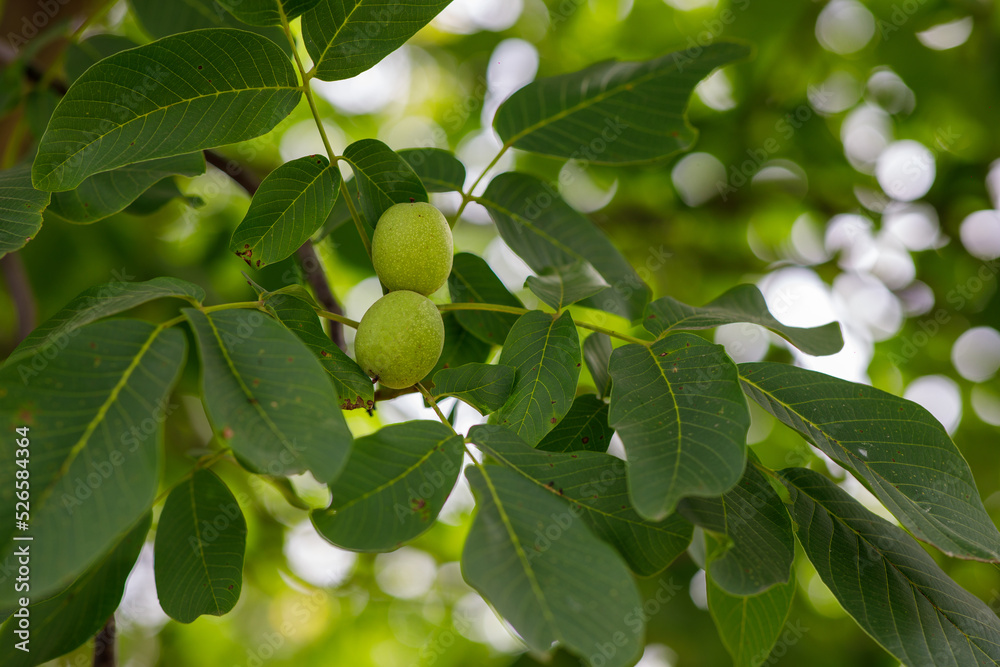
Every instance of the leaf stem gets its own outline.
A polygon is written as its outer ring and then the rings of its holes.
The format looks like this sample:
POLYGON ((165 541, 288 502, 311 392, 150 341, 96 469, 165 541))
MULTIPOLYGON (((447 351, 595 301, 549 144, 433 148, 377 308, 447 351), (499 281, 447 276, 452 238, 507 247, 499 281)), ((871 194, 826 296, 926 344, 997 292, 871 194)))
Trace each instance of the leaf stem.
POLYGON ((199 470, 209 467, 223 458, 232 451, 228 446, 211 455, 199 459, 191 469, 180 478, 173 483, 169 488, 164 490, 153 502, 153 507, 162 501, 178 486, 190 478, 193 474, 199 470))
POLYGON ((477 199, 473 195, 475 189, 491 169, 498 163, 501 158, 512 145, 505 143, 496 155, 492 160, 468 189, 468 192, 462 191, 462 201, 456 214, 451 226, 454 227, 469 202, 477 199))
MULTIPOLYGON (((352 200, 349 189, 345 183, 342 187, 344 198, 356 228, 370 260, 372 259, 372 253, 371 242, 369 238, 363 222, 352 200)), ((357 181, 357 171, 352 163, 344 158, 337 156, 338 160, 343 159, 350 165, 355 175, 355 181, 357 181)))
POLYGON ((434 410, 441 422, 448 427, 451 431, 457 435, 457 432, 441 411, 433 397, 422 384, 418 383, 415 385, 434 410))
POLYGON ((357 329, 359 325, 359 323, 353 320, 338 314, 319 309, 316 309, 317 314, 321 317, 357 329))

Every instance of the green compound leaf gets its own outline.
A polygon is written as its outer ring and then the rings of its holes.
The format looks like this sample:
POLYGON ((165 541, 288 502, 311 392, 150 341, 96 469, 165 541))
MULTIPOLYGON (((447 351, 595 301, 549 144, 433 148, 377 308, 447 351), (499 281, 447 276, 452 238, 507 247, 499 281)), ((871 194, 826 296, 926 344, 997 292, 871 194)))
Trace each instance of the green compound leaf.
MULTIPOLYGON (((276 27, 253 27, 237 19, 224 9, 222 5, 215 0, 184 0, 180 2, 163 2, 159 0, 129 0, 136 17, 144 29, 155 39, 161 38, 179 33, 206 28, 234 28, 249 31, 267 38, 277 44, 291 59, 291 52, 286 39, 281 29, 276 27)), ((236 0, 230 0, 234 5, 236 0)))
POLYGON ((552 267, 580 262, 591 264, 611 287, 583 301, 581 305, 607 311, 632 320, 639 319, 650 297, 650 290, 623 256, 603 233, 585 216, 571 207, 550 186, 533 176, 516 172, 506 172, 494 178, 478 201, 485 206, 507 245, 535 271, 540 273, 552 267))
POLYGON ((316 7, 302 16, 303 37, 307 50, 315 65, 315 76, 325 82, 350 78, 369 69, 404 43, 449 4, 451 0, 413 0, 403 3, 393 0, 321 0, 316 7))
POLYGON ((263 26, 282 25, 281 17, 283 12, 288 21, 297 17, 316 6, 320 0, 217 0, 217 2, 239 20, 250 25, 263 26))
POLYGON ((397 151, 398 155, 411 167, 421 180, 428 192, 439 192, 462 191, 466 178, 466 170, 464 164, 456 158, 454 154, 446 150, 435 148, 414 148, 397 151))
MULTIPOLYGON (((3 365, 8 367, 38 352, 47 352, 46 357, 56 349, 66 347, 70 338, 78 336, 80 327, 102 318, 123 312, 140 305, 157 299, 170 297, 183 299, 197 306, 206 296, 201 287, 179 279, 167 277, 158 277, 144 282, 128 282, 118 280, 92 287, 81 293, 48 320, 34 330, 14 351, 3 365)), ((35 376, 40 369, 34 369, 29 365, 21 372, 35 376)))
POLYGON ((7 667, 30 667, 52 660, 73 650, 91 638, 101 629, 120 603, 127 579, 138 557, 151 524, 151 513, 147 515, 116 544, 106 558, 86 571, 64 591, 54 597, 29 606, 30 641, 27 645, 30 651, 26 653, 15 646, 23 640, 14 634, 18 627, 18 617, 8 619, 0 628, 0 663, 7 667))
POLYGON ((939 422, 922 406, 877 389, 784 364, 762 362, 739 365, 740 379, 747 394, 779 420, 794 429, 825 454, 857 476, 901 523, 917 537, 953 557, 992 561, 1000 560, 1000 534, 987 514, 967 462, 939 422))
POLYGON ((92 223, 124 210, 152 186, 166 177, 176 175, 195 176, 205 172, 205 160, 202 153, 196 152, 137 163, 94 175, 86 179, 75 190, 53 193, 48 210, 71 222, 78 223, 92 223))
POLYGON ((369 227, 373 231, 382 213, 395 204, 414 201, 428 202, 427 192, 416 173, 402 158, 382 142, 374 139, 364 139, 348 145, 344 151, 344 157, 352 167, 358 187, 362 212, 369 227))
POLYGON ((705 46, 694 60, 680 51, 642 62, 605 61, 574 73, 536 80, 516 92, 501 105, 494 119, 494 127, 506 145, 528 151, 600 164, 630 164, 660 160, 692 146, 698 132, 688 123, 685 112, 689 98, 699 82, 717 68, 748 57, 751 51, 747 45, 727 42, 718 42, 705 46))
MULTIPOLYGON (((181 330, 160 328, 139 320, 122 319, 89 324, 48 357, 40 350, 23 362, 43 371, 24 377, 17 366, 0 369, 0 431, 9 435, 0 440, 0 453, 8 463, 0 467, 0 509, 13 519, 15 511, 15 449, 15 427, 29 427, 31 499, 29 533, 32 537, 31 599, 43 600, 62 590, 106 555, 151 508, 157 492, 163 445, 163 423, 176 406, 169 402, 170 393, 185 366, 186 340, 181 330)), ((0 566, 16 572, 14 520, 0 524, 0 566)), ((11 585, 0 589, 0 608, 6 608, 21 595, 11 585)))
POLYGON ((507 427, 531 445, 536 445, 570 409, 573 400, 580 371, 580 345, 575 325, 568 312, 558 317, 538 311, 533 311, 519 317, 507 338, 498 362, 516 370, 513 390, 506 403, 490 419, 490 423, 507 427))
POLYGON ((0 172, 0 257, 20 249, 36 236, 42 226, 43 212, 50 202, 50 193, 34 189, 31 180, 31 165, 26 164, 0 172))
POLYGON ((331 487, 332 499, 329 509, 314 510, 310 516, 318 532, 333 544, 352 551, 373 552, 392 551, 430 528, 455 484, 462 467, 464 451, 463 438, 439 422, 411 421, 383 427, 375 433, 356 440, 344 471, 331 487))
POLYGON ((247 532, 246 522, 236 499, 223 481, 210 470, 199 470, 174 488, 166 500, 158 523, 154 547, 154 570, 157 593, 161 607, 172 619, 189 624, 203 614, 222 616, 234 607, 241 593, 247 532))
POLYGON ((339 192, 341 181, 340 171, 324 156, 312 155, 299 158, 281 165, 266 177, 254 195, 247 213, 233 234, 229 249, 244 259, 249 266, 261 268, 289 257, 324 223, 331 212, 339 192))
MULTIPOLYGON (((732 595, 716 584, 709 574, 707 581, 707 594, 709 610, 720 638, 733 659, 734 667, 758 667, 766 662, 786 623, 794 597, 796 583, 794 573, 787 583, 778 584, 756 595, 748 596, 732 595)), ((796 639, 806 632, 797 621, 789 631, 796 639)))
POLYGON ((613 546, 625 559, 631 569, 641 576, 650 576, 664 569, 686 549, 692 538, 692 525, 675 513, 661 522, 650 522, 639 516, 629 504, 625 462, 611 455, 594 452, 549 453, 533 449, 506 428, 480 424, 470 429, 469 438, 499 463, 517 472, 536 484, 539 489, 555 493, 569 504, 573 514, 582 518, 595 534, 613 546))
POLYGON ((732 323, 749 322, 769 328, 806 353, 814 355, 828 355, 837 353, 844 345, 839 325, 835 322, 813 328, 800 328, 783 325, 772 316, 759 289, 753 285, 738 285, 703 307, 691 307, 667 296, 648 304, 644 316, 642 325, 650 332, 659 337, 670 331, 706 329, 732 323))
POLYGON ((682 497, 717 497, 733 487, 742 476, 746 461, 746 437, 750 420, 747 404, 740 388, 735 366, 721 346, 712 344, 694 334, 671 334, 649 346, 632 344, 617 348, 611 356, 610 371, 614 383, 610 405, 610 424, 619 434, 625 447, 629 464, 629 485, 632 501, 640 515, 653 520, 660 519, 673 512, 682 497))
POLYGON ((603 333, 595 332, 585 339, 583 345, 583 356, 588 369, 594 381, 598 397, 603 399, 610 396, 612 385, 611 377, 608 371, 609 363, 612 352, 612 344, 609 336, 603 333))
POLYGON ((569 411, 547 435, 537 444, 537 449, 554 452, 587 451, 606 452, 610 443, 613 432, 608 423, 609 407, 607 403, 592 394, 582 394, 575 398, 569 411))
POLYGON ((644 617, 632 615, 642 605, 636 586, 620 556, 607 544, 600 540, 564 501, 519 472, 493 465, 482 468, 468 467, 466 473, 477 501, 477 510, 461 558, 463 576, 514 628, 532 650, 547 651, 555 641, 593 667, 625 667, 635 664, 643 649, 644 617))
POLYGON ((434 386, 433 393, 435 398, 453 396, 467 403, 484 415, 497 410, 504 405, 510 394, 514 382, 515 370, 508 366, 477 363, 470 363, 456 368, 443 369, 434 374, 433 379, 434 386))
POLYGON ((524 285, 543 301, 557 311, 579 301, 586 299, 607 289, 609 285, 590 263, 578 261, 571 265, 559 265, 543 270, 536 276, 529 276, 524 285))
MULTIPOLYGON (((449 291, 453 303, 484 303, 523 308, 521 301, 510 293, 485 261, 477 255, 470 253, 459 253, 454 256, 452 271, 448 279, 449 291)), ((514 314, 489 311, 458 310, 453 312, 460 324, 479 340, 491 345, 501 345, 506 340, 511 328, 520 316, 514 314)))
POLYGON ((259 311, 226 310, 208 314, 192 309, 183 309, 195 333, 201 357, 203 400, 213 429, 251 471, 277 475, 289 475, 309 470, 323 484, 337 477, 346 460, 352 438, 339 406, 335 390, 319 362, 302 341, 287 329, 259 311))
POLYGON ((815 472, 805 469, 787 469, 778 472, 790 491, 792 514, 799 540, 823 581, 844 608, 865 632, 902 663, 914 667, 950 667, 989 666, 1000 664, 1000 620, 986 604, 956 584, 914 540, 901 529, 870 512, 832 482, 815 472))
POLYGON ((678 504, 678 512, 688 520, 706 530, 718 534, 725 543, 712 557, 707 569, 714 582, 729 594, 739 596, 756 595, 776 584, 788 582, 794 558, 794 538, 788 515, 780 497, 753 463, 756 459, 752 454, 746 471, 737 485, 718 498, 685 498, 678 504))
POLYGON ((273 291, 264 298, 264 304, 282 324, 295 334, 314 354, 330 377, 338 396, 341 409, 373 408, 374 403, 374 387, 370 379, 355 361, 346 354, 326 335, 312 306, 301 298, 273 291))
POLYGON ((110 56, 86 71, 70 88, 57 107, 42 138, 31 175, 35 188, 51 191, 73 190, 91 175, 131 164, 251 139, 269 131, 293 110, 301 96, 295 72, 284 53, 270 40, 245 31, 217 28, 178 34, 110 56))

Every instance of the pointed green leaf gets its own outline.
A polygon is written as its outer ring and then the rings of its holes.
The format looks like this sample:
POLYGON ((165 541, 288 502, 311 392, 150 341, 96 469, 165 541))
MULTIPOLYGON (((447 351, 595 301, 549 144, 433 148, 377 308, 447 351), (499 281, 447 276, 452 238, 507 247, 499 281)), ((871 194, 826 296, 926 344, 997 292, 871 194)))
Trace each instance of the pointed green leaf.
POLYGON ((48 210, 73 223, 92 223, 124 210, 144 192, 163 178, 174 175, 195 176, 205 172, 205 160, 201 151, 133 164, 90 176, 75 189, 70 191, 53 193, 48 210))
POLYGON ((273 171, 263 180, 259 189, 254 195, 247 213, 235 231, 230 243, 230 250, 241 256, 249 266, 260 268, 289 257, 325 222, 332 210, 340 188, 341 178, 339 169, 331 165, 325 156, 311 155, 287 162, 273 171))
POLYGON ((350 78, 369 69, 404 43, 449 4, 450 0, 413 0, 403 3, 393 0, 321 0, 316 7, 303 15, 302 23, 303 37, 307 50, 315 65, 315 76, 325 82, 350 78))
POLYGON ((342 409, 372 408, 374 404, 374 388, 371 380, 355 361, 349 357, 325 334, 314 309, 300 298, 275 292, 265 297, 264 303, 280 322, 297 336, 314 354, 330 377, 339 398, 339 404, 342 409))
POLYGON ((709 609, 721 640, 733 659, 734 667, 758 667, 766 662, 786 623, 794 597, 796 582, 793 574, 787 583, 778 584, 756 595, 748 596, 732 595, 716 584, 710 575, 707 580, 707 594, 709 609))
POLYGON ((308 347, 287 329, 259 311, 225 310, 209 314, 193 309, 183 309, 195 333, 201 358, 203 401, 215 431, 250 470, 277 475, 288 475, 310 470, 318 481, 325 483, 335 478, 345 463, 352 438, 338 404, 338 398, 327 374, 308 347))
POLYGON ((529 289, 545 303, 558 311, 572 304, 595 295, 608 288, 608 284, 589 262, 578 261, 570 265, 558 265, 545 269, 536 276, 528 276, 524 286, 529 289))
POLYGON ((184 32, 207 28, 234 28, 249 31, 265 37, 274 42, 291 58, 291 52, 281 28, 251 26, 238 20, 225 10, 217 0, 184 0, 180 2, 163 2, 159 0, 129 0, 136 17, 146 31, 155 39, 184 32))
POLYGON ((76 43, 71 43, 66 47, 65 67, 67 82, 72 84, 90 67, 102 59, 121 51, 139 46, 137 42, 125 36, 110 34, 98 34, 76 43))
POLYGON ((26 164, 0 172, 0 257, 20 249, 36 236, 42 225, 42 213, 50 202, 50 193, 34 189, 31 180, 31 165, 26 164))
POLYGON ((554 428, 537 444, 537 449, 554 452, 587 451, 606 452, 610 443, 613 431, 608 424, 609 405, 592 394, 577 395, 570 409, 554 428))
POLYGON ((590 263, 611 287, 582 302, 581 305, 617 314, 630 320, 638 319, 650 297, 649 288, 605 235, 585 216, 571 207, 549 186, 534 176, 515 172, 506 172, 493 179, 480 199, 492 218, 507 245, 535 271, 540 273, 551 267, 579 262, 590 263))
POLYGON ((477 425, 470 430, 469 438, 499 463, 519 473, 537 485, 539 489, 555 493, 569 503, 571 512, 583 519, 595 534, 613 546, 625 559, 631 569, 641 576, 650 576, 664 569, 686 549, 691 540, 693 526, 675 513, 660 522, 650 522, 639 516, 629 504, 625 462, 608 454, 592 452, 547 453, 532 448, 506 428, 488 425, 477 425))
POLYGON ((834 354, 843 348, 843 340, 838 323, 834 322, 818 327, 805 328, 791 327, 780 323, 772 316, 759 289, 753 285, 739 285, 702 307, 691 307, 667 296, 648 304, 644 316, 642 325, 650 332, 659 337, 670 331, 706 329, 732 323, 748 322, 767 327, 784 338, 807 354, 818 355, 834 354))
POLYGON ((469 467, 466 472, 477 501, 477 509, 460 561, 464 578, 505 618, 532 649, 545 652, 554 641, 581 658, 592 667, 624 667, 633 665, 643 651, 644 618, 634 610, 642 608, 638 591, 620 556, 608 545, 596 537, 563 500, 520 473, 496 465, 484 469, 469 467), (603 654, 602 646, 612 647, 603 654))
POLYGON ((788 581, 794 558, 794 539, 790 522, 782 500, 753 462, 757 459, 751 455, 751 461, 739 483, 729 491, 717 498, 685 498, 678 504, 678 512, 688 520, 706 530, 718 534, 724 542, 721 550, 713 555, 707 571, 717 585, 730 594, 740 596, 756 595, 774 585, 788 581))
POLYGON ((466 177, 466 170, 464 164, 451 152, 441 149, 429 147, 398 150, 398 155, 411 167, 418 176, 428 192, 448 192, 452 191, 461 192, 464 188, 466 177))
POLYGON ((69 89, 53 114, 39 147, 31 175, 34 186, 49 191, 73 190, 91 175, 134 163, 247 140, 268 132, 295 108, 301 96, 293 67, 278 47, 270 40, 244 31, 219 28, 179 34, 112 55, 87 70, 69 89))
POLYGON ((247 527, 243 514, 236 499, 223 481, 211 471, 201 469, 175 487, 166 499, 157 528, 154 549, 154 570, 157 594, 161 607, 172 619, 188 624, 203 614, 222 616, 234 607, 241 594, 247 527))
POLYGON ((518 319, 507 338, 499 359, 500 364, 512 367, 516 372, 513 389, 505 405, 490 417, 490 422, 509 428, 531 445, 536 445, 570 409, 573 400, 580 371, 581 354, 576 327, 568 312, 558 317, 538 311, 531 311, 518 319))
POLYGON ((584 360, 594 381, 598 397, 605 398, 611 395, 612 381, 608 369, 612 348, 610 337, 604 333, 594 332, 584 340, 583 349, 584 360))
POLYGON ((691 147, 698 133, 688 122, 685 113, 689 98, 700 81, 717 68, 748 57, 751 51, 747 45, 727 42, 716 42, 699 48, 697 58, 680 51, 642 62, 605 61, 573 73, 536 80, 516 92, 501 105, 494 119, 494 127, 507 146, 559 157, 580 159, 599 164, 631 164, 659 160, 691 147))
POLYGON ((445 339, 442 353, 435 367, 424 380, 429 382, 438 371, 447 368, 456 368, 471 363, 481 363, 486 361, 490 354, 491 346, 475 337, 458 323, 454 312, 443 312, 442 316, 445 332, 445 339))
POLYGON ((7 667, 30 667, 52 660, 73 650, 95 635, 114 612, 121 601, 127 579, 140 553, 151 524, 151 514, 147 513, 145 517, 116 544, 108 556, 85 572, 64 591, 54 597, 29 606, 30 640, 28 653, 15 647, 22 640, 13 633, 18 629, 18 618, 11 618, 0 627, 0 663, 7 667))
MULTIPOLYGON (((471 253, 459 253, 454 256, 452 270, 448 280, 450 296, 453 303, 481 303, 523 308, 521 301, 510 293, 485 261, 480 257, 471 253)), ((519 315, 489 311, 458 310, 454 313, 459 323, 477 338, 491 345, 502 345, 519 315)))
POLYGON ((261 26, 282 25, 282 13, 290 21, 316 6, 320 0, 217 0, 219 4, 241 21, 251 25, 261 26))
MULTIPOLYGON (((168 397, 185 364, 186 340, 181 330, 160 328, 139 320, 122 319, 93 323, 84 327, 51 357, 38 350, 23 366, 40 369, 28 377, 21 373, 21 365, 0 369, 0 431, 9 435, 0 440, 0 455, 10 463, 0 466, 0 509, 13 518, 15 507, 15 444, 14 427, 29 427, 31 486, 29 535, 33 537, 31 567, 31 599, 42 600, 61 590, 108 553, 151 507, 157 494, 165 418, 175 409, 168 397)), ((16 571, 14 521, 0 523, 0 568, 16 571)), ((0 588, 0 609, 21 596, 11 586, 0 588)))
POLYGON ((844 608, 865 631, 898 660, 911 667, 968 667, 1000 664, 1000 620, 986 604, 956 584, 914 540, 902 530, 870 512, 832 482, 815 472, 805 469, 787 469, 779 472, 791 495, 791 510, 799 540, 823 581, 844 608))
POLYGON ((464 451, 463 438, 439 422, 411 421, 383 427, 374 434, 360 438, 354 443, 348 463, 331 488, 332 500, 329 508, 312 511, 311 518, 318 532, 334 545, 356 551, 392 551, 430 528, 455 484, 462 467, 464 451))
POLYGON ((902 524, 916 536, 952 556, 980 560, 1000 561, 1000 535, 983 506, 969 465, 939 422, 922 406, 866 385, 853 383, 808 370, 777 363, 740 364, 740 378, 747 393, 766 410, 796 431, 829 457, 855 474, 902 524))
MULTIPOLYGON (((123 312, 140 305, 157 299, 171 297, 183 299, 195 305, 200 303, 206 296, 201 287, 179 279, 168 277, 158 277, 144 282, 129 282, 118 280, 91 287, 80 294, 49 319, 33 331, 15 350, 8 358, 4 365, 10 367, 20 360, 39 352, 44 352, 46 357, 67 345, 70 339, 78 335, 80 327, 102 318, 123 312)), ((29 365, 22 372, 34 375, 29 365)))
POLYGON ((348 145, 344 151, 344 157, 352 167, 359 190, 361 210, 368 226, 373 230, 383 212, 395 204, 415 201, 428 202, 427 191, 414 171, 402 158, 382 142, 374 139, 364 139, 348 145))
POLYGON ((514 382, 515 370, 509 366, 475 363, 470 363, 456 368, 441 369, 433 377, 434 388, 433 393, 435 397, 454 396, 473 406, 482 414, 487 414, 496 410, 503 406, 509 396, 514 382))
POLYGON ((662 518, 673 512, 682 497, 717 497, 733 487, 742 476, 746 460, 746 436, 749 426, 749 412, 738 382, 736 368, 722 348, 692 334, 672 334, 648 346, 632 344, 618 348, 612 353, 609 370, 614 382, 610 405, 610 423, 622 439, 629 463, 629 485, 632 501, 639 514, 650 519, 662 518))

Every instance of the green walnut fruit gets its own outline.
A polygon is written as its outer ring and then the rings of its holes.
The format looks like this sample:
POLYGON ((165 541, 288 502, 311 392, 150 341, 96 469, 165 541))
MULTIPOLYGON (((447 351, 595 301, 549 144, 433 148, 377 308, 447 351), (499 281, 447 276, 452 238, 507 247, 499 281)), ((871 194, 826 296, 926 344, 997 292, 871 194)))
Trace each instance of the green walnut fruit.
POLYGON ((363 370, 384 386, 399 389, 410 387, 424 378, 435 366, 442 352, 444 340, 444 327, 442 318, 436 306, 426 297, 411 291, 402 290, 388 293, 373 304, 360 321, 355 340, 356 360, 363 370))
POLYGON ((381 282, 390 291, 409 290, 426 296, 438 290, 446 281, 451 271, 453 259, 453 239, 451 230, 443 214, 430 203, 417 202, 396 204, 384 212, 377 223, 372 242, 372 257, 375 270, 381 282))

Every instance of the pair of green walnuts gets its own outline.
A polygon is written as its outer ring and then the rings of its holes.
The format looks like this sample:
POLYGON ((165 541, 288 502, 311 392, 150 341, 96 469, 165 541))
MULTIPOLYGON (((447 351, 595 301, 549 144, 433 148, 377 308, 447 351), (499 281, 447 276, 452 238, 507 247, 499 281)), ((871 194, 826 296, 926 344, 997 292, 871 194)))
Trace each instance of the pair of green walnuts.
POLYGON ((372 242, 372 259, 377 276, 389 292, 371 306, 360 321, 355 340, 355 354, 357 362, 368 375, 385 387, 400 389, 410 387, 424 378, 435 366, 442 352, 444 340, 444 325, 438 308, 426 297, 444 285, 452 269, 453 257, 453 241, 451 229, 442 213, 430 203, 415 202, 397 204, 386 210, 377 223, 372 242))

